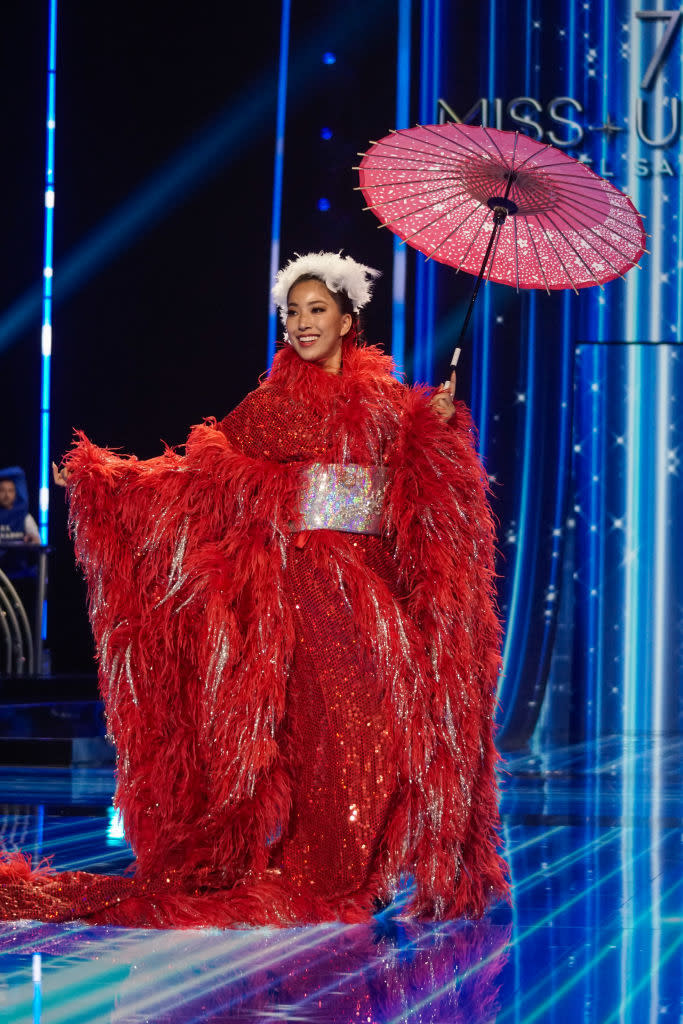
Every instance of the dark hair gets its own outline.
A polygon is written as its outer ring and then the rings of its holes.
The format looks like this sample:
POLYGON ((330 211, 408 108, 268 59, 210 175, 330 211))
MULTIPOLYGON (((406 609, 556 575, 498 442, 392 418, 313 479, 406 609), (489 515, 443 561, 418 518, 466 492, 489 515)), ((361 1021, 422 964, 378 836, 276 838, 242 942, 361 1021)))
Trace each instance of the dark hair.
POLYGON ((288 293, 288 297, 295 286, 302 282, 311 281, 318 281, 324 285, 334 300, 342 314, 350 314, 356 321, 356 316, 354 313, 353 306, 346 292, 342 291, 335 292, 330 290, 322 279, 318 275, 311 273, 304 273, 297 278, 291 286, 288 293))
POLYGON ((16 482, 13 477, 9 476, 0 476, 0 484, 7 482, 12 483, 15 487, 16 490, 16 482))

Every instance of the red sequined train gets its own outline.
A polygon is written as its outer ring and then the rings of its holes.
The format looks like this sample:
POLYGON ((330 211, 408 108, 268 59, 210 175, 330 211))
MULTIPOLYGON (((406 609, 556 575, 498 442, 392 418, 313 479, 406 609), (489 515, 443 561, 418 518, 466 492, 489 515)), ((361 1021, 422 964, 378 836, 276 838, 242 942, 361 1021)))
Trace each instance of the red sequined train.
POLYGON ((431 918, 480 915, 490 901, 508 895, 505 864, 497 850, 499 824, 492 725, 501 635, 494 608, 493 525, 467 410, 458 404, 455 420, 446 425, 431 411, 427 389, 408 389, 394 379, 388 356, 344 342, 342 375, 329 374, 286 349, 278 353, 270 376, 218 425, 212 420, 193 429, 183 455, 170 451, 150 462, 119 457, 81 438, 66 458, 76 555, 86 575, 108 727, 117 747, 117 801, 137 860, 130 878, 33 870, 21 855, 7 853, 0 868, 0 917, 62 920, 84 917, 93 922, 159 927, 299 924, 334 919, 358 922, 392 898, 401 876, 413 875, 417 885, 410 913, 431 918), (384 466, 387 480, 381 537, 323 530, 297 534, 303 471, 313 463, 384 466))

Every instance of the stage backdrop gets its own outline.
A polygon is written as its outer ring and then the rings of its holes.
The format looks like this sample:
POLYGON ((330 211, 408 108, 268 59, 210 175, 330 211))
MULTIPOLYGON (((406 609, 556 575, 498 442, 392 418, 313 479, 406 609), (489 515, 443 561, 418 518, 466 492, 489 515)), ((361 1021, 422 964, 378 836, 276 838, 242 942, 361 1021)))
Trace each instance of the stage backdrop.
MULTIPOLYGON (((680 155, 683 11, 627 2, 528 2, 512 5, 489 0, 464 14, 460 4, 424 0, 397 4, 396 117, 390 126, 381 107, 370 133, 378 139, 390 128, 449 120, 523 132, 563 149, 627 192, 646 219, 650 255, 622 281, 579 293, 522 293, 494 284, 484 288, 475 314, 471 350, 461 365, 459 391, 471 401, 500 524, 500 606, 505 622, 504 672, 500 692, 500 742, 515 747, 533 736, 555 740, 681 731, 681 557, 678 521, 681 502, 679 405, 683 380, 680 358, 682 281, 680 155)), ((397 251, 393 266, 393 350, 412 380, 441 380, 473 281, 411 252, 397 251)), ((334 194, 329 220, 340 221, 353 202, 330 176, 318 185, 322 195, 334 194)), ((361 255, 376 226, 371 213, 353 247, 361 255)), ((280 244, 289 252, 293 229, 284 216, 280 244)), ((369 93, 362 121, 372 120, 373 96, 369 93)), ((287 148, 286 167, 295 167, 299 153, 287 148)), ((294 120, 284 128, 296 134, 303 126, 294 120)), ((358 150, 369 140, 358 136, 358 150)))
MULTIPOLYGON (((449 119, 521 131, 566 150, 627 191, 646 218, 650 254, 626 279, 599 289, 550 296, 487 285, 480 294, 469 348, 461 363, 457 390, 472 405, 500 526, 500 605, 506 628, 500 706, 501 744, 681 731, 680 441, 682 256, 680 172, 683 15, 679 9, 611 0, 456 3, 443 0, 347 0, 343 17, 304 0, 273 0, 243 11, 241 36, 226 5, 206 5, 193 17, 128 1, 112 12, 98 5, 61 5, 58 16, 52 439, 50 455, 60 456, 77 425, 97 440, 150 456, 160 451, 160 437, 177 444, 203 415, 222 415, 254 384, 271 357, 276 324, 267 311, 270 268, 299 250, 343 248, 385 272, 368 315, 367 336, 390 346, 410 380, 440 381, 474 281, 394 243, 355 193, 357 152, 392 128, 449 119)), ((22 463, 38 484, 42 217, 48 3, 40 26, 30 5, 14 5, 6 20, 0 69, 7 99, 7 230, 13 252, 0 285, 0 376, 6 381, 0 411, 2 463, 22 463)), ((81 590, 75 579, 61 500, 52 500, 50 538, 57 548, 51 581, 50 642, 58 669, 93 668, 81 590)))

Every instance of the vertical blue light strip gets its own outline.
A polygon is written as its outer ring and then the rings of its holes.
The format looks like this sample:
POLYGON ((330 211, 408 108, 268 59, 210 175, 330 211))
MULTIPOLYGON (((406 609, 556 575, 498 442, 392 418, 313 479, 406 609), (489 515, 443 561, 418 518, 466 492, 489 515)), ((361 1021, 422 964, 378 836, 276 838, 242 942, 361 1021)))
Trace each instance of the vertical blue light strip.
POLYGON ((280 239, 283 183, 288 66, 291 0, 282 0, 279 61, 278 72, 278 93, 277 100, 273 195, 271 222, 271 251, 268 296, 269 309, 267 343, 267 365, 271 365, 275 352, 278 314, 270 293, 271 286, 280 264, 280 239))
MULTIPOLYGON (((541 692, 551 647, 551 641, 554 635, 553 627, 559 601, 562 566, 561 554, 563 547, 562 541, 566 526, 567 494, 569 482, 569 469, 560 462, 556 478, 552 536, 552 549, 549 582, 547 592, 548 605, 546 610, 540 654, 534 692, 541 692)), ((560 395, 560 409, 558 417, 558 441, 557 448, 560 458, 568 451, 571 425, 571 408, 573 381, 572 377, 573 361, 572 355, 571 296, 566 292, 562 295, 562 323, 560 369, 561 374, 560 395)))
MULTIPOLYGON (((638 718, 637 697, 640 668, 638 662, 639 636, 642 626, 639 615, 638 594, 640 586, 639 555, 638 547, 640 536, 639 506, 640 478, 642 463, 639 441, 642 433, 640 399, 642 393, 641 354, 639 347, 635 346, 627 355, 627 412, 626 453, 627 457, 624 500, 627 544, 626 549, 625 569, 623 653, 623 713, 622 730, 625 736, 633 735, 638 718)), ((632 341, 644 336, 639 318, 639 284, 637 272, 632 272, 626 279, 626 299, 623 324, 623 338, 632 341)), ((634 33, 631 42, 631 63, 629 79, 629 109, 634 110, 638 96, 642 57, 639 44, 640 34, 634 33)), ((638 209, 642 209, 639 184, 635 171, 630 170, 627 189, 638 209)), ((639 153, 638 137, 631 131, 628 146, 628 167, 632 168, 639 153)), ((629 13, 630 24, 636 24, 635 13, 636 3, 631 2, 629 13)))
MULTIPOLYGON (((584 390, 587 382, 590 390, 584 392, 583 400, 588 404, 589 436, 584 440, 588 447, 587 500, 583 513, 588 523, 587 540, 587 582, 583 599, 589 609, 587 617, 587 655, 584 659, 585 683, 585 728, 589 757, 596 748, 590 742, 603 734, 604 666, 605 589, 604 585, 605 551, 605 486, 603 469, 606 451, 606 395, 605 352, 600 343, 591 347, 583 379, 584 390)), ((612 64, 613 42, 610 29, 615 13, 611 0, 604 0, 599 27, 601 40, 600 57, 602 76, 602 93, 600 99, 600 116, 604 124, 615 110, 611 93, 613 69, 612 64)), ((608 309, 604 295, 594 290, 590 296, 591 315, 595 340, 602 344, 608 335, 608 309)), ((599 167, 605 167, 609 159, 608 139, 603 135, 594 151, 599 155, 599 167)), ((597 766, 587 765, 588 771, 597 766)), ((587 14, 586 25, 591 23, 587 14)))
MULTIPOLYGON (((527 322, 521 333, 527 337, 523 351, 526 361, 523 410, 523 458, 520 470, 519 505, 516 517, 517 539, 506 620, 502 659, 503 667, 498 693, 501 716, 501 733, 504 733, 515 709, 523 671, 532 588, 528 585, 533 575, 531 568, 535 538, 530 536, 528 527, 530 496, 533 491, 533 435, 536 368, 537 296, 532 290, 525 298, 527 322)), ((534 32, 532 27, 534 21, 533 0, 527 0, 525 9, 526 35, 525 90, 530 95, 534 32)), ((482 376, 483 368, 480 363, 478 395, 483 395, 488 383, 482 376)), ((490 305, 485 307, 487 319, 491 316, 490 305)), ((477 414, 482 421, 482 406, 477 414)), ((482 345, 488 344, 484 337, 482 345)))
MULTIPOLYGON (((626 452, 624 510, 626 537, 624 564, 624 607, 621 744, 624 768, 621 783, 621 812, 625 821, 635 812, 637 791, 633 752, 633 737, 640 717, 639 690, 648 684, 647 676, 642 675, 638 656, 642 626, 640 597, 641 569, 639 545, 641 536, 640 496, 643 492, 641 474, 645 469, 640 448, 643 426, 640 400, 642 393, 642 351, 640 345, 629 346, 626 356, 626 452)), ((633 908, 636 892, 636 880, 632 865, 634 845, 633 829, 623 829, 621 845, 621 858, 625 867, 621 887, 621 921, 624 931, 624 940, 620 954, 620 985, 622 1000, 626 997, 633 978, 633 908)), ((639 319, 640 305, 644 306, 637 271, 626 277, 626 298, 621 336, 626 340, 634 341, 645 337, 639 319)), ((631 54, 628 88, 628 110, 635 110, 643 64, 640 32, 630 32, 631 54)), ((627 192, 631 195, 637 209, 642 210, 639 180, 632 169, 640 149, 637 134, 631 131, 628 137, 628 161, 629 171, 627 192)), ((636 26, 636 11, 640 4, 632 0, 626 5, 628 24, 636 26)))
POLYGON ((533 446, 535 415, 535 374, 537 329, 536 306, 536 295, 532 292, 528 301, 528 321, 526 327, 527 342, 526 355, 526 379, 524 397, 525 417, 522 449, 525 454, 521 469, 517 543, 503 650, 503 681, 498 695, 507 720, 515 707, 522 674, 524 651, 527 638, 527 626, 530 612, 531 588, 525 586, 526 579, 533 574, 526 559, 529 534, 525 527, 529 518, 529 506, 532 492, 533 446))
MULTIPOLYGON (((441 41, 442 11, 441 0, 432 0, 432 42, 430 87, 428 99, 429 105, 429 120, 433 123, 437 118, 437 107, 439 96, 439 84, 441 76, 441 41)), ((428 371, 426 380, 431 383, 436 383, 435 374, 435 327, 437 287, 436 280, 436 265, 434 261, 430 261, 427 272, 428 288, 428 296, 430 315, 430 325, 428 335, 428 371)), ((450 351, 447 359, 450 364, 450 351)))
MULTIPOLYGON (((415 381, 426 381, 428 374, 426 352, 428 345, 427 335, 434 322, 430 322, 426 291, 426 278, 428 265, 423 257, 418 253, 416 257, 415 282, 415 320, 413 377, 415 381)), ((419 117, 421 123, 430 122, 426 104, 429 76, 430 50, 429 42, 435 32, 431 21, 432 9, 432 0, 422 0, 422 9, 420 47, 420 72, 419 117)))
MULTIPOLYGON (((649 447, 650 476, 646 493, 641 500, 648 501, 651 515, 648 519, 647 562, 649 580, 642 579, 643 592, 640 598, 648 610, 649 669, 646 678, 650 683, 644 705, 644 719, 653 735, 652 774, 650 793, 650 826, 652 838, 649 872, 651 889, 652 927, 650 934, 650 963, 658 964, 661 956, 661 921, 662 821, 664 810, 663 734, 671 725, 668 718, 667 686, 672 685, 669 676, 671 638, 675 633, 675 614, 671 617, 670 561, 675 518, 671 518, 671 484, 673 479, 669 472, 669 423, 674 411, 671 407, 673 384, 671 353, 668 346, 659 345, 647 351, 649 412, 644 448, 649 447)), ((653 343, 664 340, 665 325, 671 320, 668 305, 668 273, 673 255, 669 238, 669 216, 665 204, 670 198, 669 185, 664 186, 663 177, 655 175, 651 183, 648 229, 660 244, 654 244, 648 262, 648 270, 653 287, 649 289, 649 313, 648 336, 653 343)), ((651 97, 655 113, 655 138, 661 138, 665 107, 663 75, 659 74, 651 97)), ((660 1007, 659 972, 653 970, 650 980, 650 1007, 660 1007)), ((638 683, 644 688, 642 675, 638 683)))
POLYGON ((41 336, 41 381, 40 426, 39 509, 39 526, 42 544, 48 543, 49 506, 50 390, 52 339, 53 245, 54 225, 54 174, 55 150, 57 0, 49 0, 46 139, 46 162, 44 204, 45 211, 43 269, 43 310, 41 336))
MULTIPOLYGON (((676 298, 674 313, 674 322, 677 326, 674 337, 677 342, 682 342, 683 318, 683 230, 680 229, 683 224, 683 188, 679 186, 678 192, 677 219, 679 229, 676 233, 677 237, 675 246, 672 251, 676 272, 675 281, 673 285, 676 298)), ((678 96, 683 96, 683 60, 679 65, 678 96)))
POLYGON ((44 829, 45 823, 45 805, 38 805, 36 812, 36 819, 35 840, 32 853, 32 857, 35 864, 41 863, 43 852, 44 829))
MULTIPOLYGON (((605 588, 603 584, 605 561, 605 485, 603 468, 606 450, 606 392, 608 382, 605 371, 605 353, 601 345, 595 343, 586 355, 582 377, 583 393, 580 400, 586 404, 588 414, 585 421, 589 424, 589 432, 584 442, 588 449, 588 468, 585 479, 587 495, 582 514, 588 525, 586 533, 587 555, 587 580, 582 597, 589 610, 586 620, 586 637, 587 651, 583 661, 585 676, 585 732, 589 757, 596 748, 589 742, 601 735, 603 730, 604 664, 605 588)), ((614 111, 611 92, 613 70, 611 64, 613 44, 610 29, 614 15, 612 0, 606 0, 602 8, 599 26, 601 39, 600 60, 602 75, 602 91, 600 99, 600 117, 605 124, 614 111)), ((608 338, 608 309, 604 295, 594 290, 590 296, 590 331, 598 343, 608 338)), ((608 141, 604 135, 595 150, 602 168, 609 160, 608 141)), ((584 24, 588 27, 590 21, 587 13, 584 24)), ((597 766, 587 765, 588 770, 597 766)))
POLYGON ((33 1024, 40 1024, 42 1017, 42 953, 34 953, 32 956, 32 972, 33 992, 32 1015, 33 1024))
MULTIPOLYGON (((473 353, 473 363, 477 369, 476 377, 477 389, 474 416, 478 434, 479 453, 485 465, 488 448, 488 431, 490 380, 491 367, 490 363, 492 336, 492 327, 491 323, 493 314, 492 286, 489 282, 483 290, 483 308, 480 315, 477 333, 476 353, 473 353)), ((500 57, 496 51, 498 43, 497 30, 497 0, 489 0, 489 40, 487 94, 491 110, 495 110, 496 84, 496 71, 500 57)), ((498 127, 494 122, 493 127, 498 127)))
MULTIPOLYGON (((652 488, 655 498, 648 549, 648 564, 651 576, 652 600, 648 605, 652 610, 651 666, 648 674, 651 679, 650 706, 647 710, 649 727, 657 734, 667 727, 662 717, 666 704, 666 676, 672 624, 668 614, 670 598, 669 561, 670 534, 667 525, 671 505, 670 484, 672 478, 668 469, 669 425, 672 378, 670 374, 670 354, 667 346, 660 346, 653 351, 648 361, 651 378, 649 394, 652 405, 649 436, 652 444, 652 488)), ((664 326, 668 319, 667 287, 664 283, 671 265, 670 245, 667 238, 666 248, 663 244, 653 245, 648 262, 650 278, 660 286, 650 289, 648 337, 653 342, 664 340, 664 326)), ((662 176, 654 176, 651 185, 651 208, 647 227, 655 239, 664 240, 669 227, 669 216, 665 204, 670 198, 668 183, 665 191, 662 176)), ((655 117, 655 137, 662 137, 664 106, 664 91, 662 75, 658 75, 653 98, 655 117)))
MULTIPOLYGON (((548 596, 553 608, 547 607, 538 672, 534 690, 539 693, 542 683, 541 673, 545 672, 553 631, 553 625, 560 599, 562 568, 562 555, 566 533, 567 497, 571 470, 560 465, 556 479, 555 501, 553 518, 551 563, 548 596)), ((558 428, 558 451, 561 455, 569 450, 572 413, 573 389, 573 341, 574 337, 572 295, 567 289, 562 295, 561 366, 560 406, 558 428)), ((574 96, 576 88, 576 65, 577 41, 576 6, 570 2, 566 7, 568 19, 567 44, 567 95, 574 96)), ((548 700, 543 707, 548 708, 548 700)))
MULTIPOLYGON (((411 0, 399 0, 398 13, 398 27, 396 89, 396 129, 409 128, 410 110, 410 66, 411 44, 411 0)), ((394 235, 392 294, 392 355, 398 370, 405 370, 405 337, 406 333, 405 312, 407 266, 407 248, 405 244, 400 244, 400 239, 394 235)))
MULTIPOLYGON (((436 267, 434 261, 429 261, 419 252, 416 257, 415 296, 415 324, 413 377, 415 381, 434 382, 434 348, 436 291, 435 284, 436 267)), ((439 94, 441 30, 441 0, 422 0, 419 115, 421 124, 432 124, 436 119, 439 94)))

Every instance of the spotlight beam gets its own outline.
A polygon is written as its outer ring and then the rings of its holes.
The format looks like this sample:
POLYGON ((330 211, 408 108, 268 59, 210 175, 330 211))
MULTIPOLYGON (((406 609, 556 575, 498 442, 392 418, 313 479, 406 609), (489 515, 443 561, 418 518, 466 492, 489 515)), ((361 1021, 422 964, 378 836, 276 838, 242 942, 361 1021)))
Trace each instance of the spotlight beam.
MULTIPOLYGON (((53 302, 58 303, 72 295, 87 281, 119 255, 146 231, 171 213, 205 183, 222 172, 255 141, 270 129, 274 96, 278 93, 277 70, 264 74, 204 129, 192 138, 133 194, 102 220, 97 228, 60 261, 53 280, 53 302)), ((373 30, 381 31, 391 6, 388 2, 365 5, 361 16, 339 19, 337 11, 324 19, 298 50, 288 83, 294 106, 306 100, 310 94, 311 69, 319 62, 321 52, 333 37, 338 48, 355 43, 361 32, 370 47, 373 30)), ((0 352, 38 321, 41 312, 42 282, 31 287, 0 316, 0 352)))

